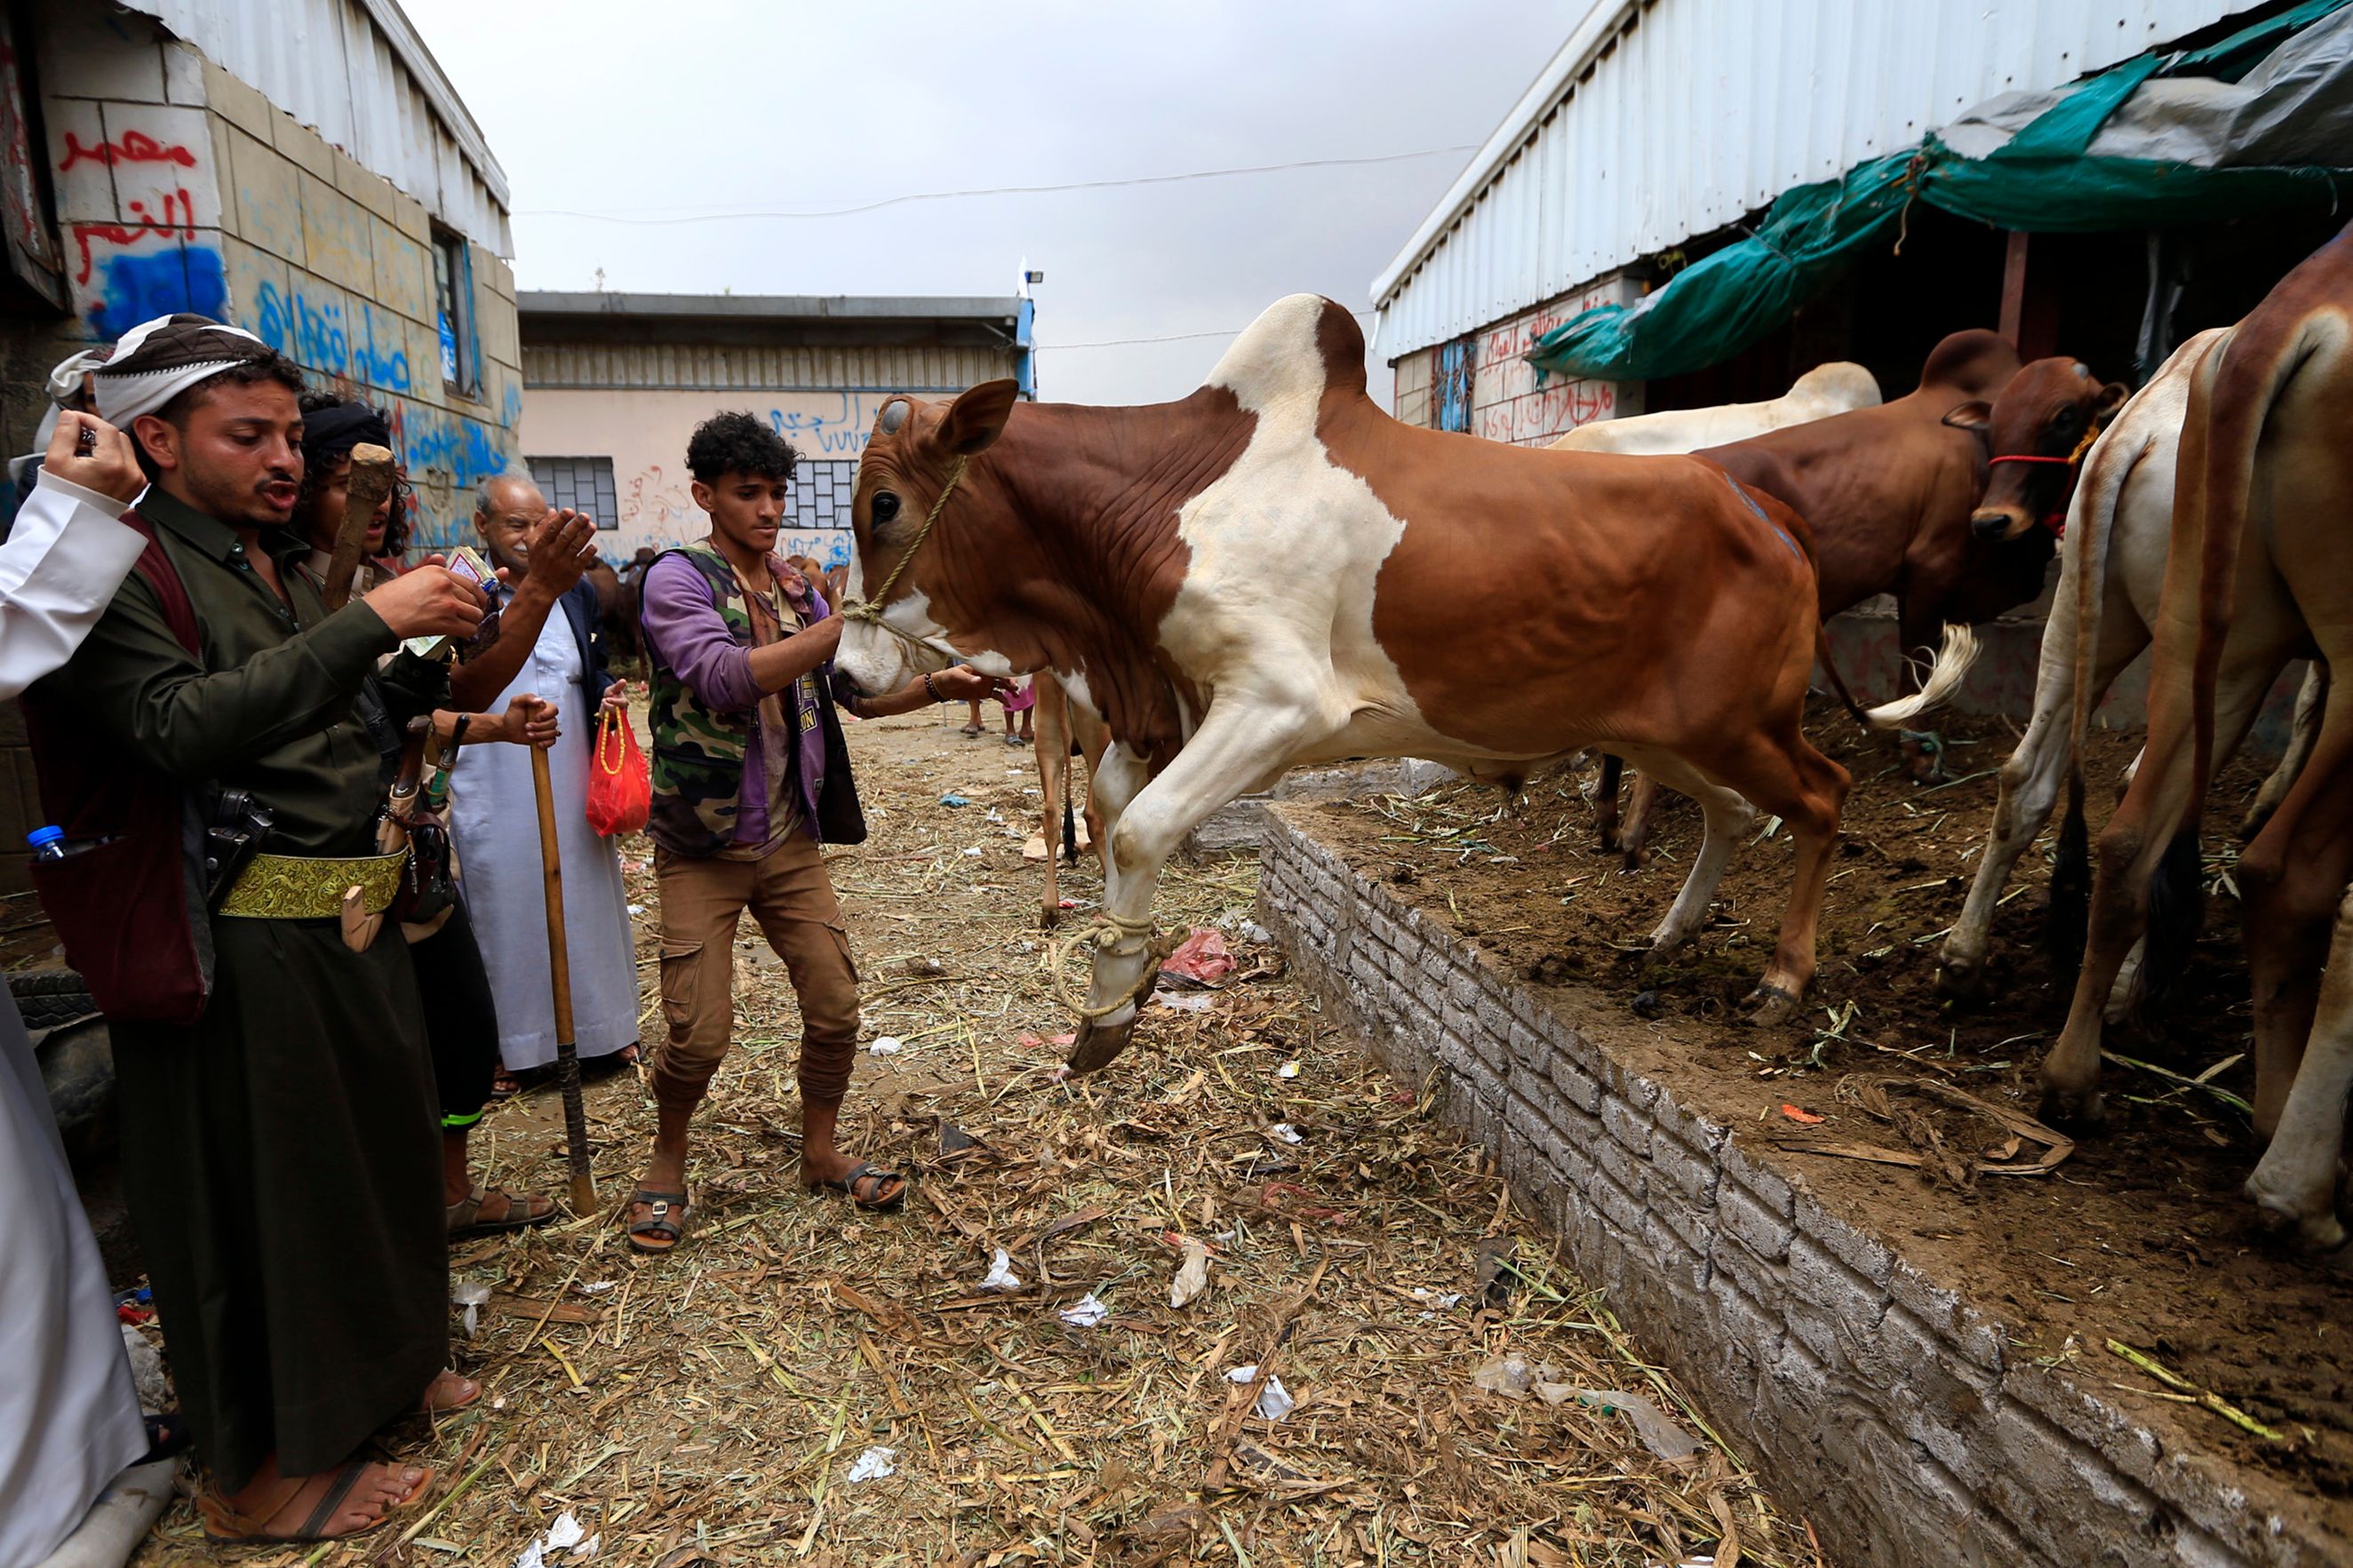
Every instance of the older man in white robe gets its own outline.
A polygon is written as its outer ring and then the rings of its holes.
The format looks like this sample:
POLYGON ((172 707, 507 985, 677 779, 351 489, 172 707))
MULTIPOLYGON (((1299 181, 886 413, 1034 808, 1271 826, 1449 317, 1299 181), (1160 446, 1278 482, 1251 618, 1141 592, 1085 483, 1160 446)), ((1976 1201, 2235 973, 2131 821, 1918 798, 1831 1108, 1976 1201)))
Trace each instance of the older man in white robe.
MULTIPOLYGON (((477 492, 476 528, 488 555, 507 575, 496 596, 501 632, 491 647, 452 674, 454 700, 498 710, 515 695, 529 694, 554 702, 567 718, 548 761, 563 871, 565 920, 576 1047, 583 1061, 636 1051, 639 1003, 633 941, 616 847, 588 825, 586 805, 600 707, 625 704, 625 691, 605 668, 596 596, 583 573, 596 559, 593 541, 564 559, 546 559, 547 542, 577 512, 553 510, 529 478, 509 474, 490 480, 477 492)), ((532 762, 520 748, 475 747, 463 752, 451 778, 450 828, 481 954, 497 999, 502 1076, 546 1067, 557 1054, 532 762)))

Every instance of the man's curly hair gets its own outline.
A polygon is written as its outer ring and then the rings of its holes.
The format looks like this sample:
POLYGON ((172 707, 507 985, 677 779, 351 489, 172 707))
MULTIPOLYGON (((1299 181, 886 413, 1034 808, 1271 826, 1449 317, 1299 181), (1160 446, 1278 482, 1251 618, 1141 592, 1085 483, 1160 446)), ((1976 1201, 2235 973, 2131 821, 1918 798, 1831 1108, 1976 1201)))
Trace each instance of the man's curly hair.
POLYGON ((741 473, 771 479, 789 479, 799 458, 796 449, 769 426, 748 412, 730 410, 714 416, 695 427, 688 443, 686 459, 691 475, 697 481, 712 485, 729 473, 741 473))

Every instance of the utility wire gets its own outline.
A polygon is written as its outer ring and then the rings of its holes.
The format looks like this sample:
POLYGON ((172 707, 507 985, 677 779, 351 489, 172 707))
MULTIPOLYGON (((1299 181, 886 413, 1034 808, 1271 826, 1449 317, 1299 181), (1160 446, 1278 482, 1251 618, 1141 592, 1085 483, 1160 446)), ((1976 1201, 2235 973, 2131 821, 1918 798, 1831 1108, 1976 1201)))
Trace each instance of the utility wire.
POLYGON ((1317 159, 1269 164, 1193 171, 1166 174, 1055 184, 1001 186, 909 194, 845 207, 800 211, 769 209, 734 212, 707 212, 669 216, 631 216, 625 214, 663 211, 659 208, 591 210, 567 209, 527 209, 512 214, 517 217, 557 216, 639 226, 658 226, 754 219, 811 219, 859 215, 908 204, 984 196, 1028 195, 1165 184, 1306 169, 1382 164, 1476 150, 1471 143, 1373 156, 1317 159))

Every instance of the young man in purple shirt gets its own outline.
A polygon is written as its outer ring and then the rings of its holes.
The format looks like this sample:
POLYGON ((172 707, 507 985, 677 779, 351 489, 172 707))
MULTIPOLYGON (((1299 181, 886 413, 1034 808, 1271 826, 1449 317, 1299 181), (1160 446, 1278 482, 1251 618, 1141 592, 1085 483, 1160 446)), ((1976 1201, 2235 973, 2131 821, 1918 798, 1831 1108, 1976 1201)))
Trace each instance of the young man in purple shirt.
MULTIPOLYGON (((638 1252, 666 1253, 684 1237, 689 1124, 731 1040, 733 936, 747 910, 787 969, 804 1020, 798 1081, 803 1101, 803 1177, 809 1188, 840 1191, 861 1209, 894 1209, 904 1197, 903 1175, 852 1160, 836 1147, 837 1117, 851 1074, 859 1021, 855 967, 819 843, 857 841, 865 836, 832 697, 831 661, 841 625, 809 582, 773 552, 797 453, 766 425, 745 413, 724 413, 698 426, 687 447, 692 496, 712 523, 705 541, 663 552, 644 573, 641 616, 649 660, 655 856, 662 928, 661 990, 668 1029, 650 1070, 659 1121, 648 1173, 628 1203, 628 1242, 638 1252)), ((899 692, 848 705, 869 719, 986 694, 1001 683, 961 666, 910 683, 899 692)))

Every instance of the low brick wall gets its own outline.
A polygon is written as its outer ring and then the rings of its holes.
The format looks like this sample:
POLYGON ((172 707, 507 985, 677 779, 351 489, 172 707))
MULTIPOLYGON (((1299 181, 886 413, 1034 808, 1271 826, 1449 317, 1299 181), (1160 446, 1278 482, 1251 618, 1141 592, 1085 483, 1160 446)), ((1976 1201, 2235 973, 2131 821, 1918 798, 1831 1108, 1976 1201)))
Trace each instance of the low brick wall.
POLYGON ((1632 1072, 1469 943, 1364 879, 1311 838, 1294 807, 1266 807, 1259 914, 1304 978, 1392 1072, 1417 1084, 1439 1078, 1444 1115, 1493 1152, 1522 1204, 1556 1227, 1575 1265, 1625 1317, 1844 1564, 2323 1563, 2330 1549, 2274 1510, 2290 1501, 2276 1483, 2161 1437, 2110 1401, 2104 1384, 2014 1358, 2000 1323, 1816 1198, 1791 1161, 1680 1106, 1662 1084, 1632 1072))

